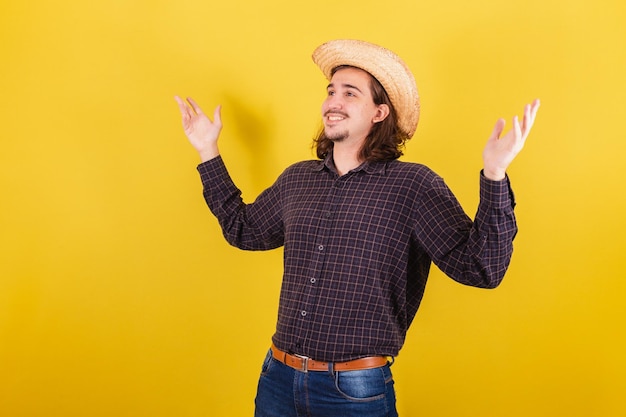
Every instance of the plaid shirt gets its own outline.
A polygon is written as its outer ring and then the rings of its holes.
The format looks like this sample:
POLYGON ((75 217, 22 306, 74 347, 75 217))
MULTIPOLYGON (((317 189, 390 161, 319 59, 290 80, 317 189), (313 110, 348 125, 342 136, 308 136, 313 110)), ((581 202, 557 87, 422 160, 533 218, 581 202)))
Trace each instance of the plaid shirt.
POLYGON ((365 163, 343 176, 337 176, 331 158, 297 163, 286 169, 273 185, 259 195, 253 203, 245 204, 238 189, 231 180, 220 156, 197 166, 204 188, 205 201, 221 225, 225 237, 230 244, 245 250, 267 250, 284 246, 284 271, 274 343, 280 349, 324 361, 344 361, 371 355, 396 356, 404 342, 406 333, 420 305, 432 261, 439 269, 458 282, 476 287, 493 288, 500 283, 507 269, 517 228, 513 211, 514 201, 508 179, 496 182, 480 176, 480 202, 474 223, 464 212, 456 199, 440 177, 424 165, 397 161, 365 163))

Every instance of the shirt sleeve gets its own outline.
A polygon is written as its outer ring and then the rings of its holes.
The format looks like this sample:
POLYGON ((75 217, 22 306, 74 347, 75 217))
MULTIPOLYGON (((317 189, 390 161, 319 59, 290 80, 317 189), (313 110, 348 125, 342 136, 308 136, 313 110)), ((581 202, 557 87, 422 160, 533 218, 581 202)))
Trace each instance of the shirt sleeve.
POLYGON ((268 250, 283 246, 284 238, 279 186, 277 183, 262 192, 254 202, 250 204, 244 203, 241 193, 232 180, 221 157, 219 156, 197 166, 203 186, 203 194, 208 207, 218 220, 225 238, 233 246, 246 250, 268 250))
POLYGON ((417 225, 418 239, 435 264, 445 273, 453 279, 463 284, 484 288, 495 288, 500 284, 509 265, 513 249, 512 242, 518 230, 513 210, 515 203, 508 177, 501 181, 491 181, 480 173, 480 201, 474 221, 467 216, 456 199, 440 177, 434 178, 430 186, 420 200, 419 217, 417 225))

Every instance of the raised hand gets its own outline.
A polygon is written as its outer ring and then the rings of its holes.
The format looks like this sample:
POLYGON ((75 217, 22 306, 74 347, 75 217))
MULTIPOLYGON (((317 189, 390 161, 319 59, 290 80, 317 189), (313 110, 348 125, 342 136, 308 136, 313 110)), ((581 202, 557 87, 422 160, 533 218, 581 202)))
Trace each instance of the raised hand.
POLYGON ((174 96, 177 102, 182 116, 182 122, 184 131, 191 144, 198 152, 203 163, 204 162, 219 155, 219 151, 217 145, 217 141, 222 128, 221 115, 221 106, 217 106, 214 112, 213 122, 205 115, 199 105, 192 98, 187 98, 187 103, 178 96, 174 96))
POLYGON ((540 103, 537 98, 532 104, 527 104, 524 109, 524 115, 521 125, 516 115, 513 119, 513 128, 501 137, 505 124, 505 119, 500 119, 497 121, 493 131, 483 151, 484 175, 491 180, 501 180, 505 178, 506 170, 515 157, 522 149, 524 145, 535 119, 540 103))

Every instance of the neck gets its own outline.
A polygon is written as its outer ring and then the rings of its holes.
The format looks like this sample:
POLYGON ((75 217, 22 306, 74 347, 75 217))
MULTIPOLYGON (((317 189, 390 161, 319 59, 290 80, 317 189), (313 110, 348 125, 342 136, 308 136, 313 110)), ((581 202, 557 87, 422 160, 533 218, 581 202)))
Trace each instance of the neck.
POLYGON ((333 148, 333 161, 338 174, 341 176, 360 165, 363 161, 359 157, 359 152, 362 145, 350 144, 341 141, 339 142, 335 142, 333 148))

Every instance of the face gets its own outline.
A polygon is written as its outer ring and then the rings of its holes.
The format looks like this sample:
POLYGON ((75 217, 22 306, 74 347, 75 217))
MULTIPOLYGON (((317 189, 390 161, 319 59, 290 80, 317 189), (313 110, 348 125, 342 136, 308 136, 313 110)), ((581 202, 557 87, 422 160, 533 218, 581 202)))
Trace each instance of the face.
POLYGON ((356 68, 343 68, 334 73, 327 89, 327 97, 322 106, 322 112, 325 136, 336 142, 345 141, 361 142, 365 140, 373 125, 383 120, 389 113, 388 105, 376 105, 373 100, 370 86, 371 74, 356 68))

